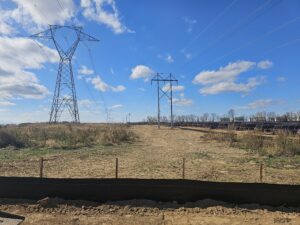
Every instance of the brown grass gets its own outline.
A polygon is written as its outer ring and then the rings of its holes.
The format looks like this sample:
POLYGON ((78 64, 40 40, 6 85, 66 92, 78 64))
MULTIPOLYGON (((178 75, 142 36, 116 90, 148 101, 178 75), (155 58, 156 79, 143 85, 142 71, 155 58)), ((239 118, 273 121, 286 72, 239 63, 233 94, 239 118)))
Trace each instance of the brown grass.
POLYGON ((135 132, 134 134, 131 130, 130 131, 126 125, 108 125, 104 131, 102 137, 102 143, 106 145, 120 144, 123 142, 129 142, 133 141, 136 137, 135 132))
MULTIPOLYGON (((115 159, 118 158, 119 166, 119 178, 126 178, 155 179, 178 179, 182 178, 182 162, 185 157, 185 179, 216 181, 245 182, 259 182, 259 165, 262 161, 264 172, 263 182, 272 183, 299 184, 300 154, 294 157, 278 156, 275 157, 261 156, 254 151, 243 151, 236 147, 230 147, 229 143, 204 139, 204 133, 195 131, 178 129, 172 129, 163 126, 158 130, 156 126, 148 126, 132 126, 128 129, 138 135, 138 139, 131 143, 123 143, 120 145, 99 145, 71 150, 44 148, 26 148, 18 150, 0 149, 0 172, 1 176, 39 176, 39 163, 40 157, 44 157, 44 173, 45 177, 62 178, 115 178, 115 159)), ((238 136, 245 131, 236 131, 238 136)), ((103 124, 101 129, 105 130, 106 128, 103 124)), ((209 133, 213 130, 206 129, 209 133)))
POLYGON ((230 146, 250 150, 257 153, 262 156, 266 155, 271 156, 291 156, 300 155, 300 135, 295 135, 289 132, 285 131, 280 131, 275 135, 270 137, 259 131, 242 132, 238 134, 232 130, 228 130, 225 132, 211 132, 204 135, 205 139, 211 140, 220 141, 228 143, 230 146))
POLYGON ((129 131, 127 127, 123 125, 110 125, 108 126, 92 124, 56 124, 52 125, 46 124, 34 124, 30 125, 10 126, 0 127, 0 148, 10 147, 21 148, 27 147, 52 148, 60 148, 67 149, 83 147, 88 147, 101 144, 120 144, 123 142, 127 142, 134 139, 134 135, 132 131, 129 131))
POLYGON ((275 139, 275 150, 274 154, 277 155, 285 155, 289 156, 300 155, 300 139, 299 135, 296 135, 296 136, 288 132, 283 132, 283 131, 278 133, 275 139))
POLYGON ((228 143, 232 147, 237 140, 237 135, 233 130, 229 129, 225 132, 209 132, 204 135, 203 136, 204 139, 211 140, 220 141, 228 143))

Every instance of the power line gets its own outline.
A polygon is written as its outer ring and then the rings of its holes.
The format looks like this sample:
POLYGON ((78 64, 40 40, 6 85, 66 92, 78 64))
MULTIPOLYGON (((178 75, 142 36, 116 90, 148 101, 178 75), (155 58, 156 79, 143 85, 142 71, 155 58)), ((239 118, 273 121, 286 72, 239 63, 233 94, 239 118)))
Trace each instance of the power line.
POLYGON ((263 55, 267 54, 271 52, 273 52, 281 48, 292 45, 300 41, 300 38, 295 39, 291 40, 290 40, 282 44, 275 47, 274 47, 268 51, 264 51, 263 54, 263 55))
MULTIPOLYGON (((89 95, 92 99, 95 105, 98 105, 98 103, 85 79, 83 82, 85 86, 85 87, 87 90, 89 95)), ((102 99, 103 105, 104 103, 104 108, 103 110, 104 114, 107 114, 107 119, 108 117, 108 110, 107 105, 105 101, 104 97, 100 91, 100 95, 102 99)), ((80 69, 80 66, 76 58, 73 59, 73 60, 75 63, 78 69, 80 69)), ((95 66, 93 58, 91 61, 93 70, 95 71, 95 66)), ((68 45, 69 44, 68 37, 64 36, 65 40, 66 41, 68 45)), ((86 45, 86 43, 84 42, 82 42, 85 47, 86 45)), ((89 50, 89 55, 91 55, 91 53, 89 50)))
MULTIPOLYGON (((88 54, 92 67, 92 68, 97 75, 98 73, 98 72, 95 65, 94 59, 92 55, 91 50, 87 44, 83 42, 83 44, 86 48, 88 52, 88 54)), ((100 90, 100 95, 104 104, 105 108, 105 110, 106 112, 108 108, 105 100, 104 96, 100 90)))
POLYGON ((59 5, 63 12, 63 8, 61 3, 60 0, 57 0, 58 5, 59 5))
POLYGON ((263 34, 257 38, 248 42, 241 46, 233 50, 210 62, 203 65, 203 67, 209 65, 218 61, 238 51, 239 51, 244 48, 258 41, 267 36, 268 36, 273 33, 284 28, 292 23, 293 23, 300 19, 300 17, 297 17, 290 20, 287 22, 278 26, 271 30, 263 34))
MULTIPOLYGON (((62 4, 60 0, 57 0, 58 6, 59 4, 60 9, 62 12, 63 13, 64 13, 64 9, 62 4)), ((75 26, 74 17, 72 17, 71 20, 72 25, 75 26)))
POLYGON ((194 39, 187 44, 183 49, 184 49, 188 48, 191 44, 201 37, 208 29, 216 23, 218 19, 220 19, 234 4, 239 0, 233 0, 229 5, 214 18, 207 26, 196 35, 194 39))
MULTIPOLYGON (((211 48, 213 46, 229 34, 231 34, 236 30, 241 27, 244 23, 245 22, 254 15, 258 12, 264 8, 269 4, 270 4, 272 0, 269 0, 265 2, 257 7, 252 11, 237 24, 232 28, 226 32, 221 35, 205 48, 202 52, 204 52, 211 48)), ((192 61, 193 60, 190 60, 186 62, 179 68, 182 68, 192 61)), ((199 52, 198 54, 194 55, 193 59, 197 58, 200 54, 199 52)))

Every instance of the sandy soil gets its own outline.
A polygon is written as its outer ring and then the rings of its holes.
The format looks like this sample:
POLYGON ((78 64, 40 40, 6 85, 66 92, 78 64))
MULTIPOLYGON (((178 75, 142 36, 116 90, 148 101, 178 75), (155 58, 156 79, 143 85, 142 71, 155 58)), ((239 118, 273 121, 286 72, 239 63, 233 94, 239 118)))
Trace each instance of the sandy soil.
POLYGON ((13 213, 25 216, 26 218, 24 225, 35 224, 46 225, 50 224, 63 225, 69 224, 74 225, 123 224, 134 224, 169 225, 198 224, 221 225, 244 224, 248 225, 253 224, 261 224, 265 225, 274 224, 300 224, 300 208, 287 209, 283 207, 279 208, 263 207, 256 205, 244 205, 236 206, 225 203, 208 200, 204 200, 193 203, 188 203, 181 205, 175 203, 162 203, 145 200, 136 200, 120 202, 108 202, 105 204, 99 204, 91 202, 77 201, 66 201, 58 199, 44 199, 38 202, 22 200, 9 200, 1 199, 0 210, 4 210, 13 213))
MULTIPOLYGON (((263 182, 274 183, 300 184, 300 157, 266 158, 262 158, 256 154, 239 149, 230 147, 225 143, 221 142, 210 141, 202 136, 206 133, 196 131, 184 130, 178 128, 171 130, 164 126, 160 131, 154 126, 134 126, 130 128, 140 137, 132 144, 126 144, 119 146, 100 146, 87 149, 57 151, 59 150, 50 150, 42 155, 45 159, 44 168, 44 175, 47 177, 90 177, 107 178, 115 176, 115 158, 118 157, 119 161, 119 177, 128 178, 182 178, 182 162, 184 157, 186 161, 185 166, 186 167, 185 178, 190 179, 220 181, 255 182, 259 182, 259 162, 264 161, 263 172, 263 182)), ((13 156, 9 159, 1 160, 0 169, 0 174, 6 176, 38 176, 39 172, 39 159, 42 154, 24 154, 24 150, 16 150, 13 156)), ((30 153, 34 152, 39 150, 30 150, 30 153)))

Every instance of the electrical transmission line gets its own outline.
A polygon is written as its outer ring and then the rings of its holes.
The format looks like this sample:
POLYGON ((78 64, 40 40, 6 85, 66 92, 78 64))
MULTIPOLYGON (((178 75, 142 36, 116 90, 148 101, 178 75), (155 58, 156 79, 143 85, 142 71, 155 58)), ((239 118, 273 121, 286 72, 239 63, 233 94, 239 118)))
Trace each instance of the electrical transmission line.
POLYGON ((76 26, 70 26, 50 25, 50 28, 42 32, 35 34, 30 37, 35 38, 40 38, 50 40, 52 40, 58 53, 60 57, 60 63, 58 69, 55 90, 52 103, 49 122, 52 123, 57 123, 63 111, 67 108, 72 118, 72 122, 77 123, 81 122, 80 121, 77 100, 72 65, 72 58, 80 41, 99 41, 99 40, 87 34, 82 31, 82 27, 76 26), (57 31, 62 29, 67 29, 72 31, 76 35, 76 39, 69 45, 67 49, 62 48, 60 43, 58 41, 56 35, 57 31))
POLYGON ((157 113, 158 125, 158 129, 160 129, 160 99, 164 97, 165 96, 170 100, 171 118, 171 128, 173 128, 173 82, 175 82, 177 86, 178 85, 178 81, 171 73, 169 74, 165 77, 163 77, 164 73, 157 73, 151 80, 151 84, 154 82, 158 83, 157 84, 157 103, 158 109, 157 113), (166 90, 165 90, 160 86, 160 82, 162 82, 165 84, 169 84, 169 88, 166 90), (170 95, 168 95, 168 92, 170 92, 170 95))
MULTIPOLYGON (((201 51, 202 53, 202 54, 199 52, 193 56, 193 60, 194 59, 200 56, 201 55, 205 55, 204 53, 208 51, 209 49, 213 47, 223 39, 227 36, 231 35, 231 37, 233 33, 242 28, 245 27, 245 23, 251 19, 251 17, 253 21, 253 17, 255 20, 255 15, 257 18, 257 13, 262 10, 271 3, 272 3, 272 0, 267 0, 269 1, 264 2, 252 11, 246 15, 247 16, 240 20, 239 21, 235 26, 223 33, 218 37, 210 43, 201 51)), ((186 62, 179 68, 183 68, 192 61, 192 60, 186 62)), ((232 2, 228 7, 230 8, 232 6, 230 5, 235 3, 236 2, 232 2)), ((185 49, 191 44, 189 44, 183 49, 185 49)), ((194 40, 198 39, 198 37, 194 39, 194 40)))
POLYGON ((262 39, 284 28, 291 24, 296 22, 296 21, 300 20, 300 17, 296 17, 278 26, 273 29, 266 32, 254 39, 249 41, 243 45, 234 49, 231 51, 203 65, 203 67, 209 65, 210 65, 228 56, 245 48, 262 39))
POLYGON ((197 40, 208 30, 229 10, 238 0, 234 0, 226 7, 225 8, 225 9, 220 12, 213 20, 208 23, 208 25, 195 36, 183 49, 185 50, 186 49, 197 40))

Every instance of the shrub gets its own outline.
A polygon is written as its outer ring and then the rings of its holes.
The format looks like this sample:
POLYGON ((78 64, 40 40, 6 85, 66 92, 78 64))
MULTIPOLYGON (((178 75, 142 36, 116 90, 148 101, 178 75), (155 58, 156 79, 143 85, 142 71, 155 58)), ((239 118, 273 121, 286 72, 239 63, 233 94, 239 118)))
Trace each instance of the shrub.
POLYGON ((123 125, 109 125, 105 130, 102 137, 102 143, 107 145, 114 144, 119 144, 123 142, 128 142, 132 141, 135 137, 134 133, 128 129, 129 128, 123 125))
POLYGON ((266 136, 261 132, 257 131, 253 131, 241 134, 242 135, 237 135, 234 131, 229 129, 227 132, 212 132, 204 135, 204 138, 211 140, 221 141, 229 143, 232 146, 245 149, 250 150, 257 153, 261 155, 278 156, 292 156, 300 154, 300 135, 295 136, 291 133, 287 132, 281 132, 277 133, 275 137, 270 137, 266 136))
POLYGON ((226 132, 211 132, 207 133, 203 136, 205 139, 219 141, 226 142, 230 144, 232 146, 237 140, 237 135, 233 130, 229 130, 226 132))
POLYGON ((0 148, 4 148, 7 147, 12 146, 17 148, 24 147, 24 143, 22 141, 18 140, 16 136, 13 134, 9 132, 4 130, 0 130, 0 148))
POLYGON ((297 154, 300 154, 300 141, 299 136, 294 137, 291 133, 283 131, 282 131, 278 133, 275 139, 275 149, 274 154, 277 155, 282 155, 293 156, 297 154))
POLYGON ((235 142, 236 144, 237 140, 237 136, 236 132, 232 130, 228 130, 225 134, 224 132, 224 138, 228 143, 229 141, 230 146, 233 146, 235 142))
POLYGON ((264 136, 256 132, 247 132, 240 137, 238 141, 240 147, 254 151, 258 151, 258 152, 262 153, 264 152, 263 150, 265 142, 265 140, 264 136))

